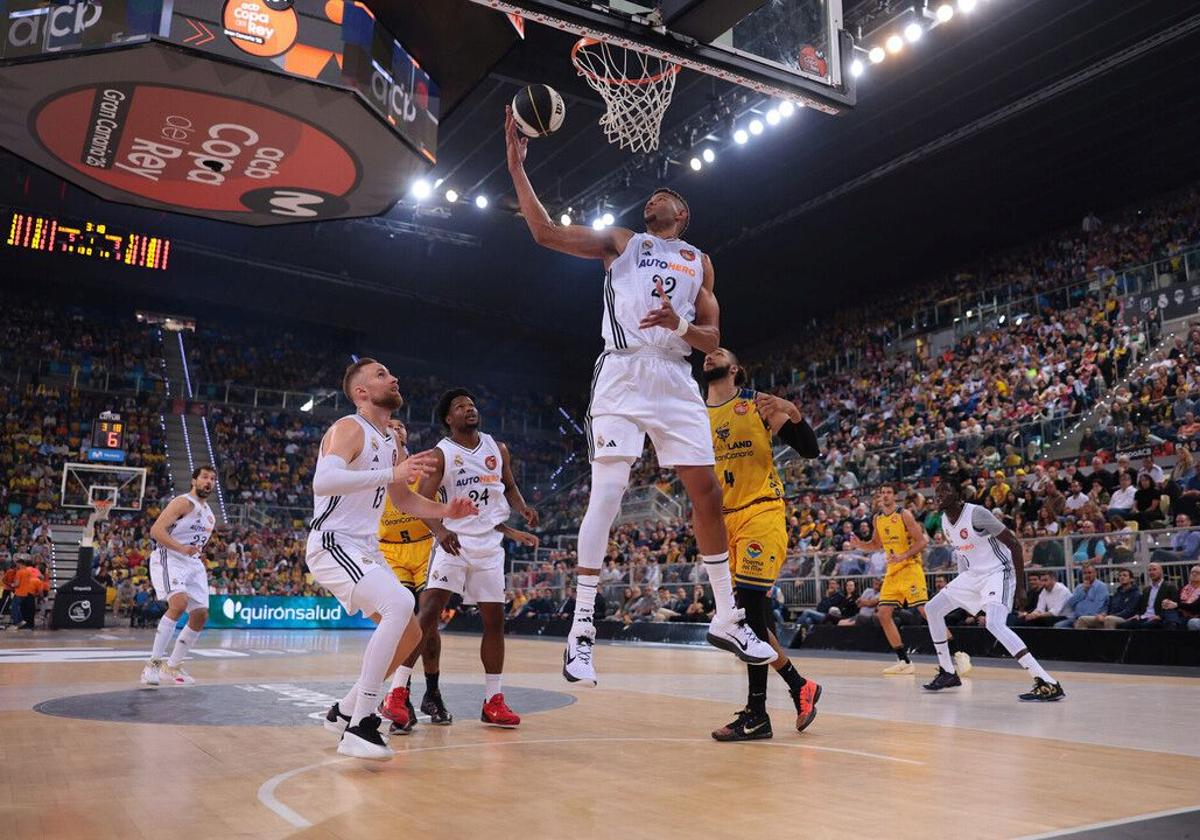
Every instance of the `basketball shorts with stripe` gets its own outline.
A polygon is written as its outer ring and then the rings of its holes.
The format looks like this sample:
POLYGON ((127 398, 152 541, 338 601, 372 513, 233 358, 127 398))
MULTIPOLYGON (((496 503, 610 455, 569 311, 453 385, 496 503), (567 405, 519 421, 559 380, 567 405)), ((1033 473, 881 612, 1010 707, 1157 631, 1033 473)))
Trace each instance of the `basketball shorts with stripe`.
POLYGON ((939 594, 943 595, 972 615, 979 613, 990 603, 999 603, 1011 612, 1015 590, 1015 580, 1013 572, 1009 567, 988 572, 979 573, 968 570, 962 572, 949 582, 939 594))
POLYGON ((711 427, 706 407, 688 363, 683 359, 642 351, 620 352, 608 351, 601 355, 594 368, 591 396, 586 421, 590 460, 619 458, 633 460, 641 457, 646 437, 650 437, 659 465, 663 467, 715 465, 711 427))
POLYGON ((337 599, 348 613, 353 614, 361 609, 363 605, 355 606, 353 596, 355 586, 364 576, 377 570, 386 570, 390 579, 395 580, 380 550, 377 537, 371 536, 353 535, 332 531, 311 531, 307 543, 306 564, 315 581, 337 599))
POLYGON ((186 594, 188 601, 186 609, 190 611, 196 609, 207 609, 209 592, 207 570, 203 562, 198 558, 176 553, 164 548, 156 548, 148 561, 150 578, 157 600, 166 601, 173 595, 181 592, 186 594))
POLYGON ((501 533, 493 531, 482 535, 459 534, 460 551, 458 555, 452 555, 439 545, 435 547, 430 565, 427 588, 447 590, 461 595, 465 604, 491 603, 505 603, 504 553, 501 533))

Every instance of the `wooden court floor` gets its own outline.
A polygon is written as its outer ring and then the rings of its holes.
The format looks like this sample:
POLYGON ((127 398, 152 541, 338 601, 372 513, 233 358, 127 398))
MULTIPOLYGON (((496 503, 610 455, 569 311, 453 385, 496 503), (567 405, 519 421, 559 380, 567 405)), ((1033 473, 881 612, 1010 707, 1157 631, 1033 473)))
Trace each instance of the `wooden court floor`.
MULTIPOLYGON (((509 639, 505 689, 524 722, 515 732, 482 727, 477 718, 483 687, 474 636, 445 637, 442 684, 457 719, 450 728, 419 724, 412 736, 392 739, 398 757, 385 765, 341 758, 317 718, 354 676, 365 633, 226 631, 206 633, 188 666, 199 686, 142 691, 136 685, 151 631, 112 630, 0 635, 0 838, 435 837, 439 838, 900 837, 1034 837, 1172 811, 1196 835, 1200 809, 1200 681, 1188 676, 1117 675, 1103 670, 1060 672, 1068 697, 1055 705, 1020 704, 1014 698, 1029 682, 1013 662, 982 664, 958 693, 931 696, 919 689, 934 665, 920 662, 917 678, 882 677, 883 659, 796 657, 797 667, 825 687, 816 722, 802 735, 793 730, 790 702, 774 674, 769 688, 775 739, 747 744, 718 744, 708 735, 743 704, 744 672, 729 655, 701 648, 601 645, 595 653, 601 686, 577 689, 561 680, 559 641, 509 639)), ((1138 837, 1136 820, 1112 836, 1138 837)))

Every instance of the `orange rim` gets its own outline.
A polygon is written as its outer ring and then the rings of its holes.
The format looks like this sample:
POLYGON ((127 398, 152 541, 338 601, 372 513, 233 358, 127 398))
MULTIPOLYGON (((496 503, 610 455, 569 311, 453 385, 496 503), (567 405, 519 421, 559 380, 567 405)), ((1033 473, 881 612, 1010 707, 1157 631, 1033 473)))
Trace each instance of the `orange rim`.
POLYGON ((670 75, 678 74, 680 65, 671 64, 661 73, 636 79, 614 78, 598 74, 582 65, 578 58, 578 54, 582 49, 602 43, 597 39, 583 36, 573 46, 571 52, 572 62, 580 73, 608 84, 646 85, 660 81, 670 75))

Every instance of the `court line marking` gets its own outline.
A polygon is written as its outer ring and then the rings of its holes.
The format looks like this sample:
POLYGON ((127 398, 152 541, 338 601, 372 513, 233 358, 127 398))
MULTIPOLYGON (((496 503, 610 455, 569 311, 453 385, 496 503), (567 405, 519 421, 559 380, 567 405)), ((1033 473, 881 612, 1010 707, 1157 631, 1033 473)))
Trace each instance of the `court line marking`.
MULTIPOLYGON (((632 742, 701 743, 712 744, 711 739, 696 738, 632 737, 581 737, 573 738, 532 739, 519 741, 475 742, 410 748, 396 751, 397 758, 413 753, 486 747, 608 742, 613 743, 632 742)), ((279 786, 290 779, 314 769, 359 760, 349 757, 321 761, 283 772, 265 781, 258 789, 257 797, 262 804, 296 828, 309 828, 314 824, 278 799, 275 793, 279 786)), ((761 746, 800 749, 836 753, 917 766, 925 766, 925 762, 893 756, 849 749, 805 744, 764 741, 758 742, 761 746)))
POLYGON ((1034 835, 1023 835, 1017 840, 1048 840, 1052 838, 1066 837, 1084 832, 1125 825, 1189 813, 1200 812, 1200 806, 1194 805, 1172 809, 1135 815, 1128 817, 1078 826, 1060 829, 1034 835))

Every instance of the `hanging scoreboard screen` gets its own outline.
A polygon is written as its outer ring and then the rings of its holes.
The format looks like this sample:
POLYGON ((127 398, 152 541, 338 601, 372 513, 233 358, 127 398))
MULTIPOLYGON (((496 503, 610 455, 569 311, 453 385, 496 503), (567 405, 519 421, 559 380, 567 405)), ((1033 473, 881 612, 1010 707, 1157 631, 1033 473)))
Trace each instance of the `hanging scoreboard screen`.
POLYGON ((75 221, 11 210, 8 218, 6 243, 9 247, 56 253, 72 254, 78 257, 120 263, 125 265, 157 270, 167 270, 172 242, 168 239, 117 229, 103 223, 92 221, 75 221))

